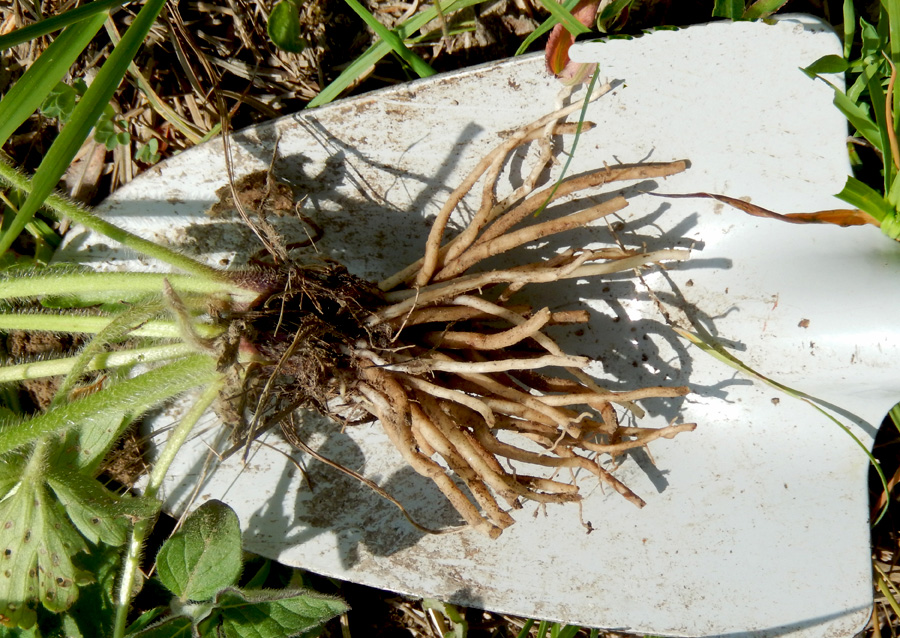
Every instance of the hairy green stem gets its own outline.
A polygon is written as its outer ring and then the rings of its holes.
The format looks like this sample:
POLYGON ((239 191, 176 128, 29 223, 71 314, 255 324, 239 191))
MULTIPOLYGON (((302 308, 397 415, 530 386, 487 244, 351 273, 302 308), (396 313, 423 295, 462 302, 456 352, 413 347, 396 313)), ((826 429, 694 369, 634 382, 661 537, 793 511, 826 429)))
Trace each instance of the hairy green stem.
MULTIPOLYGON (((157 495, 172 462, 199 419, 220 393, 224 386, 224 377, 221 376, 207 387, 167 440, 165 447, 154 465, 144 492, 145 497, 153 498, 157 495)), ((130 609, 133 588, 142 557, 144 544, 153 526, 154 520, 147 519, 137 522, 132 530, 128 543, 118 590, 116 605, 116 613, 113 638, 124 638, 128 613, 130 609)))
POLYGON ((178 293, 194 293, 206 296, 224 294, 232 295, 236 300, 249 302, 259 296, 259 292, 243 288, 226 276, 213 279, 198 276, 155 273, 109 272, 56 272, 50 269, 35 275, 10 277, 0 280, 0 298, 7 299, 39 296, 57 296, 92 295, 111 302, 116 300, 118 295, 129 295, 158 294, 162 292, 166 279, 178 293))
MULTIPOLYGON (((102 353, 92 357, 85 368, 86 371, 92 371, 115 368, 142 363, 158 362, 185 356, 195 351, 185 343, 173 344, 102 353)), ((0 383, 3 383, 68 374, 79 358, 76 356, 0 367, 0 383)))
MULTIPOLYGON (((112 320, 112 317, 99 315, 57 314, 23 313, 0 314, 0 331, 19 330, 95 334, 107 327, 112 320)), ((169 338, 181 338, 181 333, 177 324, 170 320, 150 320, 133 329, 129 334, 136 337, 169 338)), ((221 335, 223 330, 222 326, 200 323, 195 323, 191 325, 200 337, 209 338, 221 335)))
POLYGON ((183 358, 132 378, 121 381, 90 395, 24 421, 8 420, 0 425, 0 455, 32 443, 49 434, 65 431, 81 424, 102 418, 112 411, 128 410, 134 418, 157 404, 194 387, 204 386, 219 378, 214 357, 207 355, 189 355, 183 358))
MULTIPOLYGON (((102 219, 71 201, 55 194, 50 194, 43 204, 54 211, 137 252, 168 264, 175 268, 209 280, 218 281, 228 281, 228 275, 224 272, 160 245, 137 236, 102 219)), ((0 160, 0 179, 15 188, 30 194, 33 184, 30 179, 5 161, 0 160)))

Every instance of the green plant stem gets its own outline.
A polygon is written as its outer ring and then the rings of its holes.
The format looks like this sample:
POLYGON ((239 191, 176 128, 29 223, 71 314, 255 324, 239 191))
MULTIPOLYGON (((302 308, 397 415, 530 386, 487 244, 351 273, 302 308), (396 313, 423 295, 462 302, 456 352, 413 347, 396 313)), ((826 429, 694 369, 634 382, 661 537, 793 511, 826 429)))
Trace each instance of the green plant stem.
MULTIPOLYGON (((224 377, 220 377, 208 386, 169 437, 163 450, 151 471, 144 493, 145 497, 156 498, 168 470, 177 453, 202 415, 217 397, 224 386, 224 377)), ((116 605, 116 613, 113 638, 124 638, 136 575, 142 558, 144 544, 153 526, 154 519, 147 519, 137 522, 132 530, 128 543, 120 580, 116 605)))
MULTIPOLYGON (((0 313, 0 331, 21 330, 95 334, 107 327, 113 318, 108 316, 63 314, 20 313, 4 314, 0 313)), ((133 329, 129 334, 136 337, 166 338, 177 339, 183 335, 175 321, 163 320, 150 320, 133 329)), ((193 322, 192 327, 199 336, 205 338, 213 338, 222 334, 223 330, 221 326, 193 322)))
MULTIPOLYGON (((74 203, 54 194, 50 194, 43 204, 63 216, 144 255, 168 264, 174 268, 211 280, 224 281, 228 274, 160 245, 142 238, 105 221, 74 203)), ((0 161, 0 178, 15 188, 27 193, 32 191, 33 181, 4 161, 0 161)))
POLYGON ((382 24, 361 4, 356 0, 345 0, 346 4, 373 29, 376 33, 402 60, 408 64, 419 77, 429 77, 437 72, 418 55, 405 46, 402 39, 396 32, 389 29, 382 24))
MULTIPOLYGON (((185 343, 172 344, 103 353, 92 357, 85 368, 86 371, 110 369, 142 363, 158 362, 185 356, 192 353, 193 349, 185 343)), ((77 361, 78 357, 61 358, 0 367, 0 383, 12 382, 68 374, 77 361)))
POLYGON ((191 355, 132 378, 120 381, 90 395, 24 421, 14 420, 0 424, 0 455, 32 443, 47 435, 68 430, 83 422, 101 418, 113 411, 120 412, 125 409, 135 418, 155 405, 192 388, 209 384, 221 376, 216 370, 216 363, 210 355, 191 355))
POLYGON ((50 268, 46 274, 12 277, 0 281, 0 299, 29 298, 37 295, 53 296, 95 295, 99 298, 114 300, 116 296, 126 294, 132 296, 159 293, 163 290, 165 279, 178 293, 193 293, 206 296, 228 294, 241 301, 253 301, 260 292, 240 288, 235 283, 223 278, 211 279, 188 275, 153 273, 111 272, 55 272, 50 268))

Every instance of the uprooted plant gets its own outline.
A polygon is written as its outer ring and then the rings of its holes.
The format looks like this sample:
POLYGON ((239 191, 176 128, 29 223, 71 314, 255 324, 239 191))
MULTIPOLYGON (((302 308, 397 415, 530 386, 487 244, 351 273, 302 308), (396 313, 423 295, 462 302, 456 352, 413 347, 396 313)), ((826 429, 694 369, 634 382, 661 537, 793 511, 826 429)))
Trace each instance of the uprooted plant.
MULTIPOLYGON (((684 170, 686 162, 608 167, 535 190, 552 157, 551 136, 574 133, 575 125, 562 122, 578 105, 572 105, 518 130, 479 162, 449 198, 434 223, 421 260, 378 283, 363 280, 330 259, 293 260, 261 218, 259 231, 274 256, 273 263, 226 273, 129 234, 58 198, 47 201, 58 211, 131 248, 165 261, 188 274, 102 273, 65 269, 4 273, 0 297, 20 305, 0 315, 0 328, 92 333, 97 336, 75 357, 7 366, 0 370, 6 380, 66 374, 50 410, 31 419, 11 419, 0 428, 0 451, 21 471, 0 474, 8 494, 0 544, 17 568, 14 577, 0 578, 3 622, 27 625, 38 600, 49 609, 64 610, 74 599, 78 571, 70 560, 86 547, 80 536, 110 544, 126 543, 123 527, 130 520, 124 576, 118 586, 117 629, 121 636, 152 504, 173 455, 203 411, 214 405, 246 446, 271 425, 280 425, 286 439, 305 449, 289 416, 298 408, 318 410, 343 426, 378 421, 404 459, 416 472, 431 478, 468 524, 492 538, 500 534, 523 499, 549 504, 579 500, 578 486, 557 476, 559 469, 588 471, 636 505, 644 502, 614 476, 601 459, 695 428, 693 423, 654 428, 621 426, 617 408, 640 416, 639 399, 685 395, 686 387, 651 387, 609 392, 586 373, 590 359, 566 354, 544 329, 551 324, 586 322, 587 312, 534 309, 518 299, 529 285, 633 271, 661 261, 686 259, 686 250, 630 251, 614 245, 600 249, 569 248, 544 261, 479 271, 483 261, 611 215, 628 204, 620 195, 564 216, 553 216, 554 202, 614 181, 665 177, 684 170), (152 471, 142 500, 113 496, 93 478, 101 458, 128 424, 149 408, 189 388, 207 387, 170 439, 152 471), (533 142, 538 156, 522 185, 501 198, 497 183, 511 153, 533 142), (482 203, 460 234, 444 242, 451 213, 480 180, 482 203), (156 362, 145 372, 95 377, 93 372, 156 362), (55 547, 50 557, 28 548, 55 547), (508 462, 545 471, 512 470, 508 462), (69 472, 52 469, 64 461, 69 472)), ((13 185, 28 190, 28 180, 12 174, 13 185)))

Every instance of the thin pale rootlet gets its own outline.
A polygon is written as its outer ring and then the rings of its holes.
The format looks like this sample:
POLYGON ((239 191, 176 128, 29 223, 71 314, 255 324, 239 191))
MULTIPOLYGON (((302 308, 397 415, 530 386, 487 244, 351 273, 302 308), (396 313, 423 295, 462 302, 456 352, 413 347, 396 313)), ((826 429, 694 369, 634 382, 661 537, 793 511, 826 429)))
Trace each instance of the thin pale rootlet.
POLYGON ((609 167, 536 190, 536 184, 552 159, 551 136, 575 133, 575 124, 561 123, 577 104, 520 129, 487 155, 449 198, 434 223, 422 259, 378 284, 355 277, 338 263, 325 260, 303 265, 288 262, 252 276, 273 292, 248 311, 235 316, 232 362, 238 348, 257 361, 243 382, 247 391, 231 394, 248 398, 255 416, 241 434, 248 442, 269 424, 280 423, 287 440, 305 449, 289 416, 297 407, 316 410, 344 426, 378 422, 406 462, 418 473, 431 479, 469 525, 493 538, 514 522, 508 511, 521 508, 523 499, 552 504, 579 500, 580 494, 571 477, 576 469, 588 471, 640 508, 645 502, 601 465, 627 450, 694 429, 695 424, 673 424, 663 428, 622 427, 616 409, 643 414, 634 401, 654 397, 676 397, 688 393, 687 387, 645 387, 626 392, 608 392, 583 371, 592 360, 565 353, 544 330, 549 325, 587 322, 585 310, 555 312, 523 303, 528 285, 632 271, 660 261, 686 259, 687 251, 634 252, 613 246, 599 250, 569 248, 550 259, 499 270, 477 270, 480 262, 563 231, 579 228, 627 206, 621 195, 569 215, 534 214, 547 202, 613 181, 666 177, 684 170, 688 162, 609 167), (508 156, 521 145, 535 143, 540 152, 523 185, 499 201, 495 186, 508 156), (480 207, 463 231, 448 242, 443 235, 452 211, 480 179, 483 193, 480 207), (528 475, 528 465, 542 472, 555 478, 528 475))

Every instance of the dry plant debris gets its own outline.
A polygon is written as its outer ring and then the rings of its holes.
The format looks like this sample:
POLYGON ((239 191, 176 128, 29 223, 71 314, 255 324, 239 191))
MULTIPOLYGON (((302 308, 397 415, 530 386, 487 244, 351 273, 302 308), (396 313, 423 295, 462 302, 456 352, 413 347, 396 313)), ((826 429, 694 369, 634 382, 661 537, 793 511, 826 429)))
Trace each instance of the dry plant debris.
POLYGON ((608 167, 568 179, 535 192, 535 186, 552 159, 550 135, 572 134, 576 126, 561 121, 581 104, 574 104, 520 129, 487 155, 448 199, 433 225, 422 260, 377 284, 360 279, 335 262, 296 263, 288 261, 251 275, 269 291, 257 306, 234 317, 244 333, 239 346, 258 360, 254 373, 247 376, 256 415, 240 435, 250 441, 268 424, 279 422, 287 439, 306 449, 287 416, 298 407, 313 409, 347 426, 377 420, 404 459, 416 472, 433 480, 468 525, 493 539, 514 522, 507 509, 520 509, 522 499, 550 504, 580 500, 578 486, 554 476, 561 469, 588 471, 638 507, 645 502, 605 468, 601 459, 694 429, 695 424, 673 424, 662 428, 622 427, 615 406, 642 415, 635 401, 653 397, 674 397, 688 394, 688 387, 645 387, 626 392, 609 392, 584 372, 592 360, 565 353, 543 329, 553 323, 587 322, 587 311, 554 312, 511 300, 529 285, 633 271, 652 263, 687 258, 686 251, 633 252, 616 246, 595 250, 569 248, 549 260, 478 272, 477 265, 516 248, 591 223, 628 205, 621 195, 566 216, 534 215, 545 203, 614 181, 665 177, 685 170, 687 162, 608 167), (532 141, 540 148, 539 156, 522 186, 499 201, 495 186, 509 154, 532 141), (443 238, 452 212, 478 181, 482 181, 482 203, 463 231, 446 243, 443 238), (551 469, 553 479, 512 469, 508 461, 551 469))

